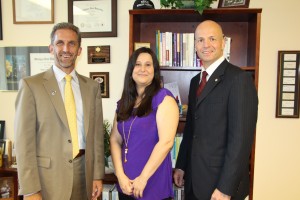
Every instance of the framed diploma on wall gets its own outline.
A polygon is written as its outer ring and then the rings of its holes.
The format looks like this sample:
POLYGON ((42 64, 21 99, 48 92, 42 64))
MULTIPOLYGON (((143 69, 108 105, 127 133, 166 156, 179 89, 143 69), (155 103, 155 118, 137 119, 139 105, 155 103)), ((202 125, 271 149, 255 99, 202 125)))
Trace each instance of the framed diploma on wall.
POLYGON ((276 113, 276 118, 299 118, 299 79, 300 71, 299 73, 300 57, 300 51, 278 51, 278 67, 277 86, 277 90, 276 113))
POLYGON ((68 21, 73 24, 77 26, 80 30, 83 38, 106 37, 117 37, 117 0, 68 0, 68 21))
POLYGON ((14 24, 50 24, 54 23, 54 0, 34 0, 36 1, 28 0, 13 0, 13 20, 14 24))

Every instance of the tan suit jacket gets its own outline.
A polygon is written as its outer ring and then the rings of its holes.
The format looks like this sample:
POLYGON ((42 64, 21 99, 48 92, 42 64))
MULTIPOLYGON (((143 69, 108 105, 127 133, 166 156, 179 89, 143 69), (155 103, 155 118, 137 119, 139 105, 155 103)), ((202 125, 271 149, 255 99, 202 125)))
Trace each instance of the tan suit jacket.
MULTIPOLYGON (((34 193, 41 191, 43 198, 47 200, 70 199, 72 190, 73 176, 72 151, 71 137, 69 129, 63 100, 52 68, 47 71, 21 80, 18 95, 16 101, 15 136, 15 143, 19 181, 19 195, 34 193)), ((103 179, 104 175, 104 164, 103 125, 102 104, 100 86, 93 80, 77 74, 79 81, 83 105, 84 121, 84 129, 86 140, 86 147, 85 156, 87 193, 90 200, 92 192, 92 183, 93 179, 103 179)))

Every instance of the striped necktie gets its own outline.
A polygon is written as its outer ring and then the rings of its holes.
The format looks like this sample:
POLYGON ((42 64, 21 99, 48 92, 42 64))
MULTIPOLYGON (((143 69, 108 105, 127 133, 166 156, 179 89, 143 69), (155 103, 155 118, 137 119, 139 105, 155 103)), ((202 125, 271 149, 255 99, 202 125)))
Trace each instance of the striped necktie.
POLYGON ((79 152, 78 139, 77 127, 76 108, 75 101, 73 93, 71 84, 72 76, 70 75, 66 75, 65 78, 66 82, 65 87, 65 99, 64 104, 65 102, 65 108, 67 116, 69 128, 70 130, 72 140, 73 152, 73 157, 74 159, 79 152))

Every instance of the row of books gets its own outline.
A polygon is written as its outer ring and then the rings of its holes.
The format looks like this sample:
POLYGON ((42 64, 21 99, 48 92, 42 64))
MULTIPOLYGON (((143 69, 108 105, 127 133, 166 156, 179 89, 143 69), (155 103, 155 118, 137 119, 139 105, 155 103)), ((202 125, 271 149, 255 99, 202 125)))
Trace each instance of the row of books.
MULTIPOLYGON (((160 30, 156 30, 156 54, 159 60, 160 66, 165 66, 176 67, 180 66, 185 67, 200 67, 201 63, 199 58, 196 53, 194 43, 194 33, 184 33, 164 32, 160 32, 160 30)), ((225 37, 225 47, 223 53, 224 57, 229 61, 230 57, 230 53, 231 39, 230 37, 225 37)))
MULTIPOLYGON (((103 185, 102 200, 119 200, 118 193, 117 189, 115 184, 105 184, 103 185)), ((180 188, 174 185, 173 187, 174 195, 174 199, 172 200, 184 200, 184 187, 180 188)))
POLYGON ((175 168, 175 166, 179 150, 180 146, 183 136, 183 134, 181 133, 177 133, 175 139, 174 138, 174 143, 172 148, 170 152, 171 156, 172 164, 172 168, 175 168))
POLYGON ((156 30, 156 53, 161 66, 168 66, 173 67, 181 66, 190 67, 194 66, 196 67, 200 67, 200 59, 196 55, 194 44, 194 33, 182 33, 164 32, 160 32, 160 30, 156 30))

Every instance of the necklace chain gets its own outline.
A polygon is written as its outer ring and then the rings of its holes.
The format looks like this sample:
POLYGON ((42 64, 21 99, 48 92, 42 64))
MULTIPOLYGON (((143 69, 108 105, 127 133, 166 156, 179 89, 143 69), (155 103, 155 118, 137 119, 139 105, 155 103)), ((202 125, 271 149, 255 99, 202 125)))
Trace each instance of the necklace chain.
POLYGON ((126 141, 126 138, 124 128, 124 120, 122 124, 123 131, 123 135, 124 139, 125 149, 124 153, 125 153, 124 161, 126 164, 127 160, 128 146, 129 138, 130 140, 131 129, 134 122, 137 117, 136 115, 135 117, 132 121, 130 125, 128 134, 127 139, 126 141))

